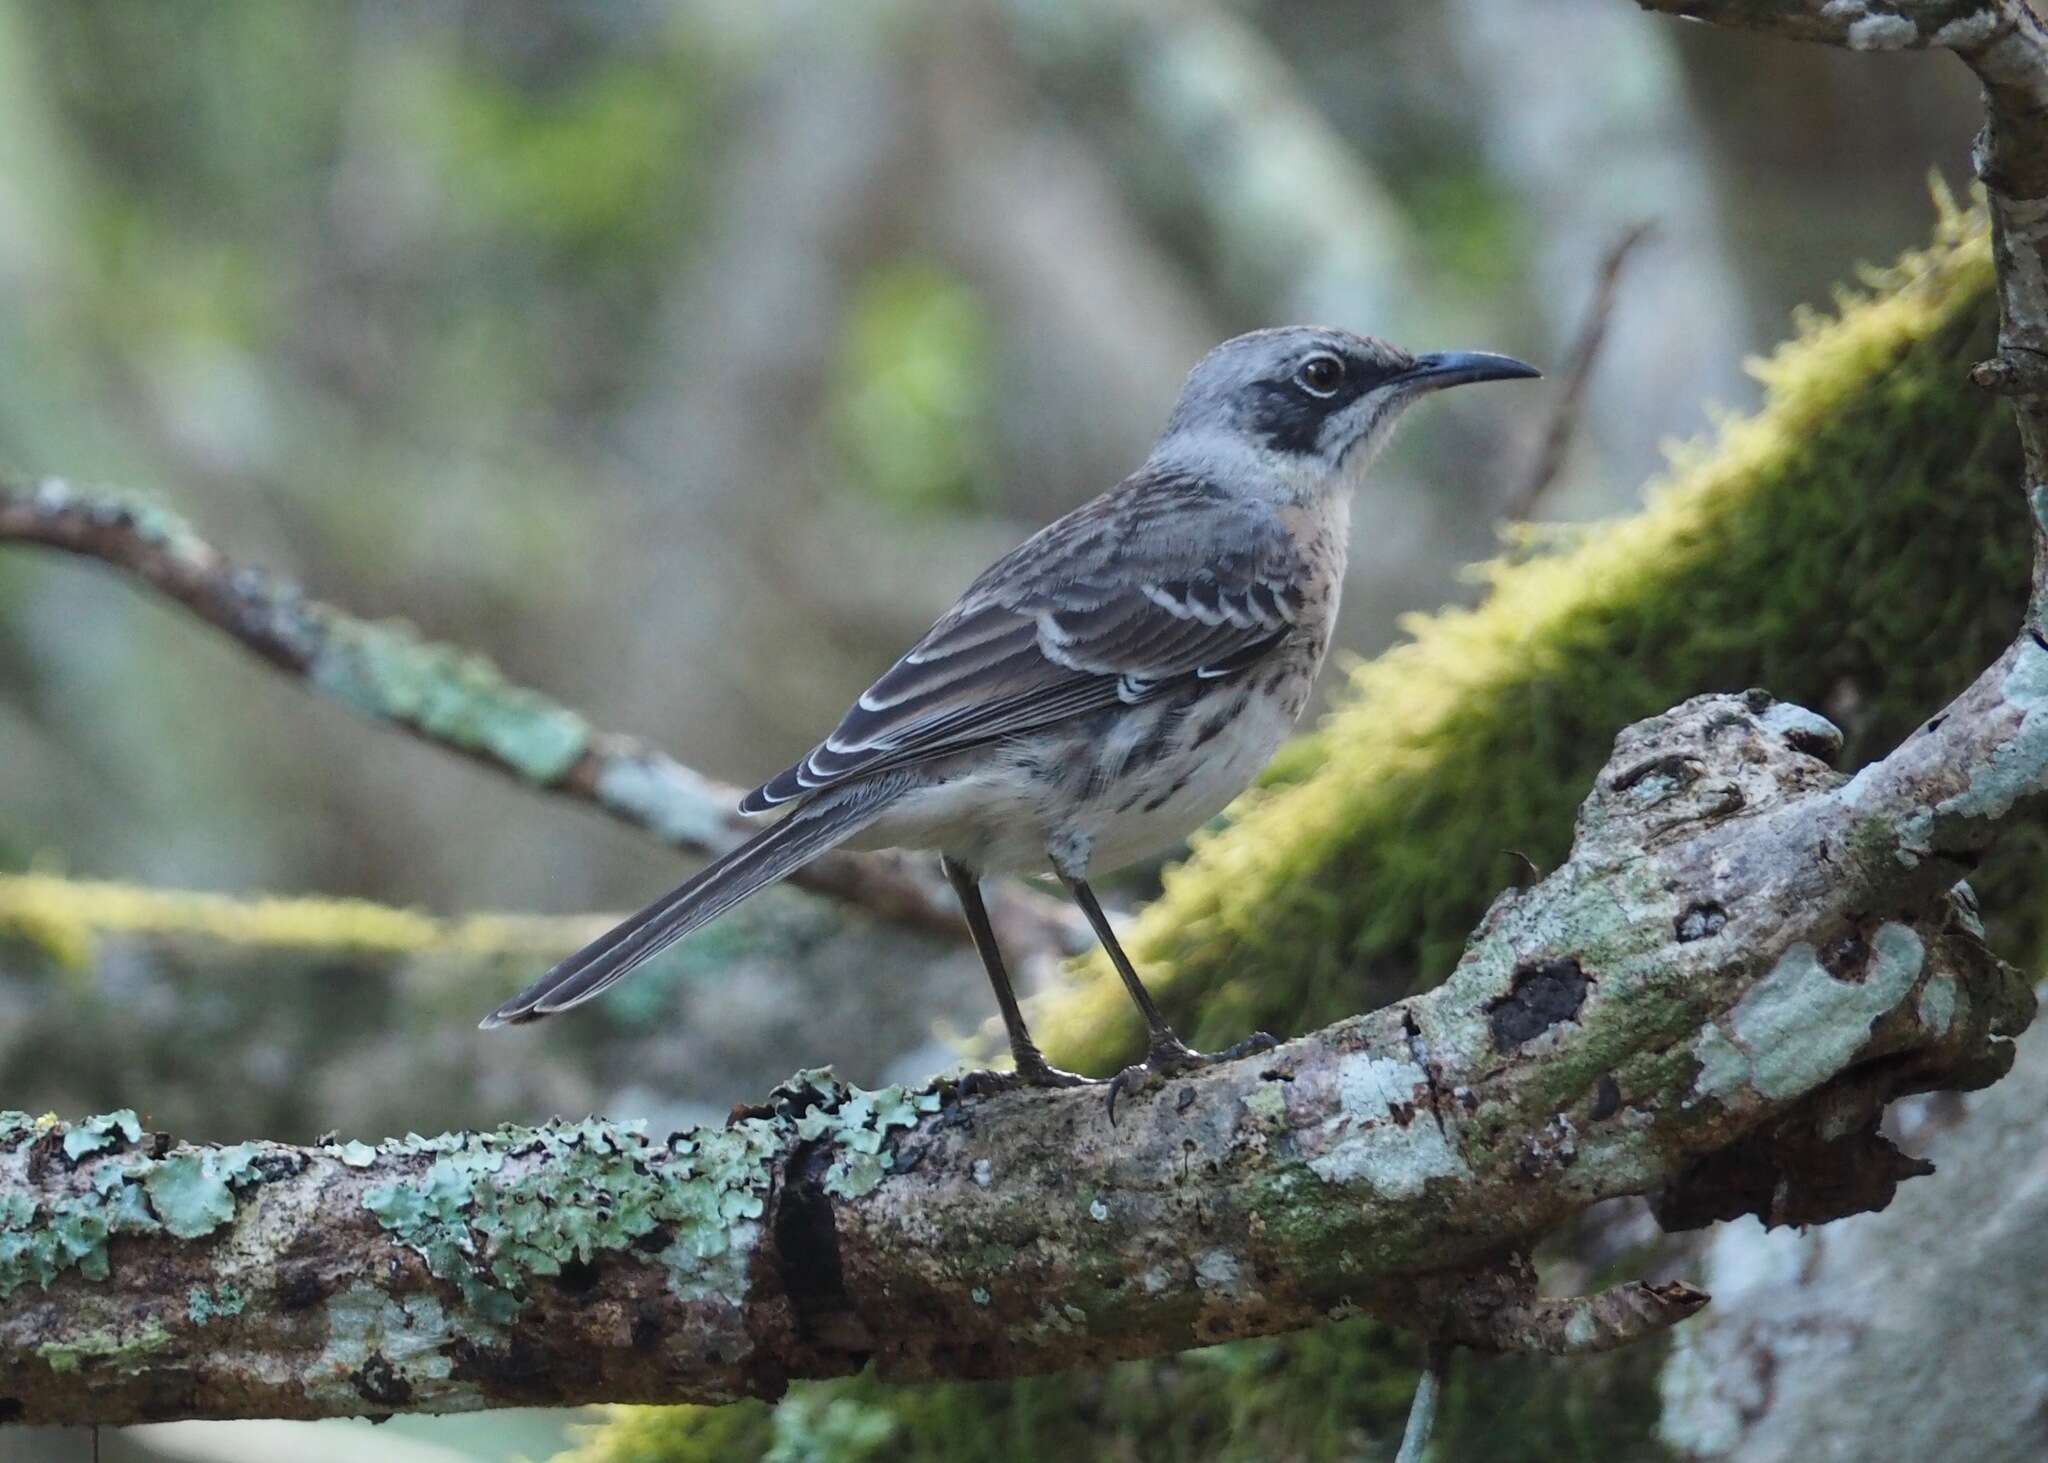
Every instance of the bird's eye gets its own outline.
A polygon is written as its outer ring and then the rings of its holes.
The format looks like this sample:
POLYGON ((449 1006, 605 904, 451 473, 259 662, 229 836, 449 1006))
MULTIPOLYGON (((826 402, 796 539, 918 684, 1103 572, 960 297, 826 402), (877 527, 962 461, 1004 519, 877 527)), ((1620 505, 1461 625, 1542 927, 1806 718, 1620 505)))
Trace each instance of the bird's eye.
POLYGON ((1315 396, 1327 398, 1335 394, 1344 377, 1343 361, 1332 355, 1318 354, 1310 357, 1298 370, 1295 379, 1300 386, 1315 396))

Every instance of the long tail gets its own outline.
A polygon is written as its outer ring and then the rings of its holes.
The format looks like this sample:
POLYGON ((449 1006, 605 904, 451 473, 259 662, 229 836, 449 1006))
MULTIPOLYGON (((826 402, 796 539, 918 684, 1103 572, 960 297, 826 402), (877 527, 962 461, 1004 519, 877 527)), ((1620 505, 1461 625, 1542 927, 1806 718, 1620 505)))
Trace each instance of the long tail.
POLYGON ((535 983, 499 1007, 479 1024, 485 1029, 540 1019, 594 998, 644 962, 764 888, 788 876, 805 863, 843 842, 878 817, 905 789, 896 777, 865 784, 856 784, 800 809, 700 871, 685 883, 555 966, 535 983))

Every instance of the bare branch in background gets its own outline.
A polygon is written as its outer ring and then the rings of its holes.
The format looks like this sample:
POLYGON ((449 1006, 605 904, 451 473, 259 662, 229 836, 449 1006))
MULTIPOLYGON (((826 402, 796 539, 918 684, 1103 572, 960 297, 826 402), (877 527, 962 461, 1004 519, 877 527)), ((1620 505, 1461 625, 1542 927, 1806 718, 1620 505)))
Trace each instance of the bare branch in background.
POLYGON ((597 1400, 713 1400, 779 1395, 789 1380, 875 1367, 887 1378, 1014 1376, 1167 1352, 1365 1313, 1474 1350, 1582 1351, 1623 1344, 1675 1323, 1705 1303, 1691 1287, 1628 1285, 1577 1301, 1539 1298, 1528 1247, 1593 1202, 1651 1193, 1663 1214, 1738 1213, 1803 1224, 1884 1205, 1914 1167, 1878 1131, 1886 1102, 1903 1093, 1986 1084, 2005 1071, 2034 1002, 2025 979, 1986 952, 1954 881, 1954 855, 1982 843, 1995 812, 1945 813, 1957 776, 1997 774, 2048 784, 2048 738, 1994 740, 1995 713, 1972 732, 1927 733, 1853 781, 1825 766, 1833 730, 1811 713, 1752 694, 1702 698, 1624 731, 1583 809, 1571 860, 1538 886, 1500 896, 1452 977, 1437 990, 1124 1100, 1113 1124, 1098 1090, 1028 1091, 978 1101, 895 1089, 863 1094, 811 1072, 726 1124, 654 1140, 602 1122, 384 1143, 193 1148, 147 1137, 127 1112, 72 1125, 0 1118, 0 1416, 48 1422, 433 1410, 597 1400))
POLYGON ((1635 0, 1644 9, 1696 21, 1869 51, 1945 48, 1960 56, 1983 84, 1987 120, 1972 152, 1973 166, 1989 200, 2000 309, 1999 355, 1976 368, 1976 381, 2013 399, 2026 459, 2028 498, 2037 523, 2033 618, 2038 625, 2048 594, 2048 456, 2048 29, 2027 0, 1780 0, 1775 5, 1747 0, 1635 0))
POLYGON ((1560 371, 1555 405, 1527 479, 1507 503, 1502 513, 1513 522, 1530 518, 1556 478, 1578 424, 1586 388, 1604 342, 1616 302, 1621 273, 1631 253, 1655 234, 1655 224, 1644 220, 1628 228, 1605 254, 1579 331, 1560 371))
MULTIPOLYGON (((427 642, 402 623, 365 621, 314 599, 261 569, 234 564, 174 514, 114 497, 82 494, 57 481, 0 481, 0 542, 47 546, 108 564, 177 603, 279 669, 363 715, 517 778, 526 785, 591 804, 685 852, 712 857, 737 845, 758 828, 735 811, 740 790, 718 784, 643 742, 593 729, 580 714, 531 690, 510 684, 483 658, 460 648, 427 642)), ((966 933, 951 893, 935 868, 909 855, 832 852, 801 869, 790 882, 887 920, 962 941, 966 933)), ((1001 888, 990 912, 1019 960, 1074 952, 1086 942, 1078 921, 1063 904, 1012 884, 1001 888)))

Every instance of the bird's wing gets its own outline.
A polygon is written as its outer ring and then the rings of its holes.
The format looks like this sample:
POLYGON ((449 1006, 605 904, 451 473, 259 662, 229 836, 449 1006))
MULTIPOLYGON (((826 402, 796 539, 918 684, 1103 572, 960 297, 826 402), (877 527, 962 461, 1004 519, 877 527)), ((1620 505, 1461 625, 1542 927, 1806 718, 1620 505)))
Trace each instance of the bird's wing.
POLYGON ((875 772, 936 757, 1115 704, 1136 704, 1178 683, 1229 676, 1259 661, 1294 629, 1304 605, 1304 567, 1298 549, 1268 506, 1227 497, 1195 477, 1140 475, 1051 525, 992 566, 915 646, 859 698, 829 737, 800 762, 746 796, 741 810, 756 813, 875 772))

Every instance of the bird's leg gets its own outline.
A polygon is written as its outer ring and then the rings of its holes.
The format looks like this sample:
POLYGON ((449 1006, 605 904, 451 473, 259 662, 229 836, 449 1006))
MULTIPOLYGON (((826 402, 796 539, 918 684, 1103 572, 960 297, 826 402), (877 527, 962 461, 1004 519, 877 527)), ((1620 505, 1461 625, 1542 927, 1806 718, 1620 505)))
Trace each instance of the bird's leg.
MULTIPOLYGON (((1015 1081, 1028 1086, 1065 1087, 1082 1085, 1090 1080, 1050 1065, 1029 1034, 1007 973, 974 871, 944 855, 940 864, 958 899, 997 1000, 1015 1062, 1015 1081)), ((961 1085, 971 1091, 991 1092, 1012 1084, 1005 1074, 990 1072, 969 1073, 961 1085)))
POLYGON ((1149 1085, 1151 1081, 1272 1048, 1278 1041, 1267 1033, 1257 1032, 1220 1053, 1201 1053, 1184 1044, 1172 1030, 1135 971, 1089 884, 1055 869, 1095 931, 1147 1026, 1149 1047, 1145 1061, 1118 1074, 1110 1083, 1108 1099, 1112 1123, 1119 1094, 1149 1085))

